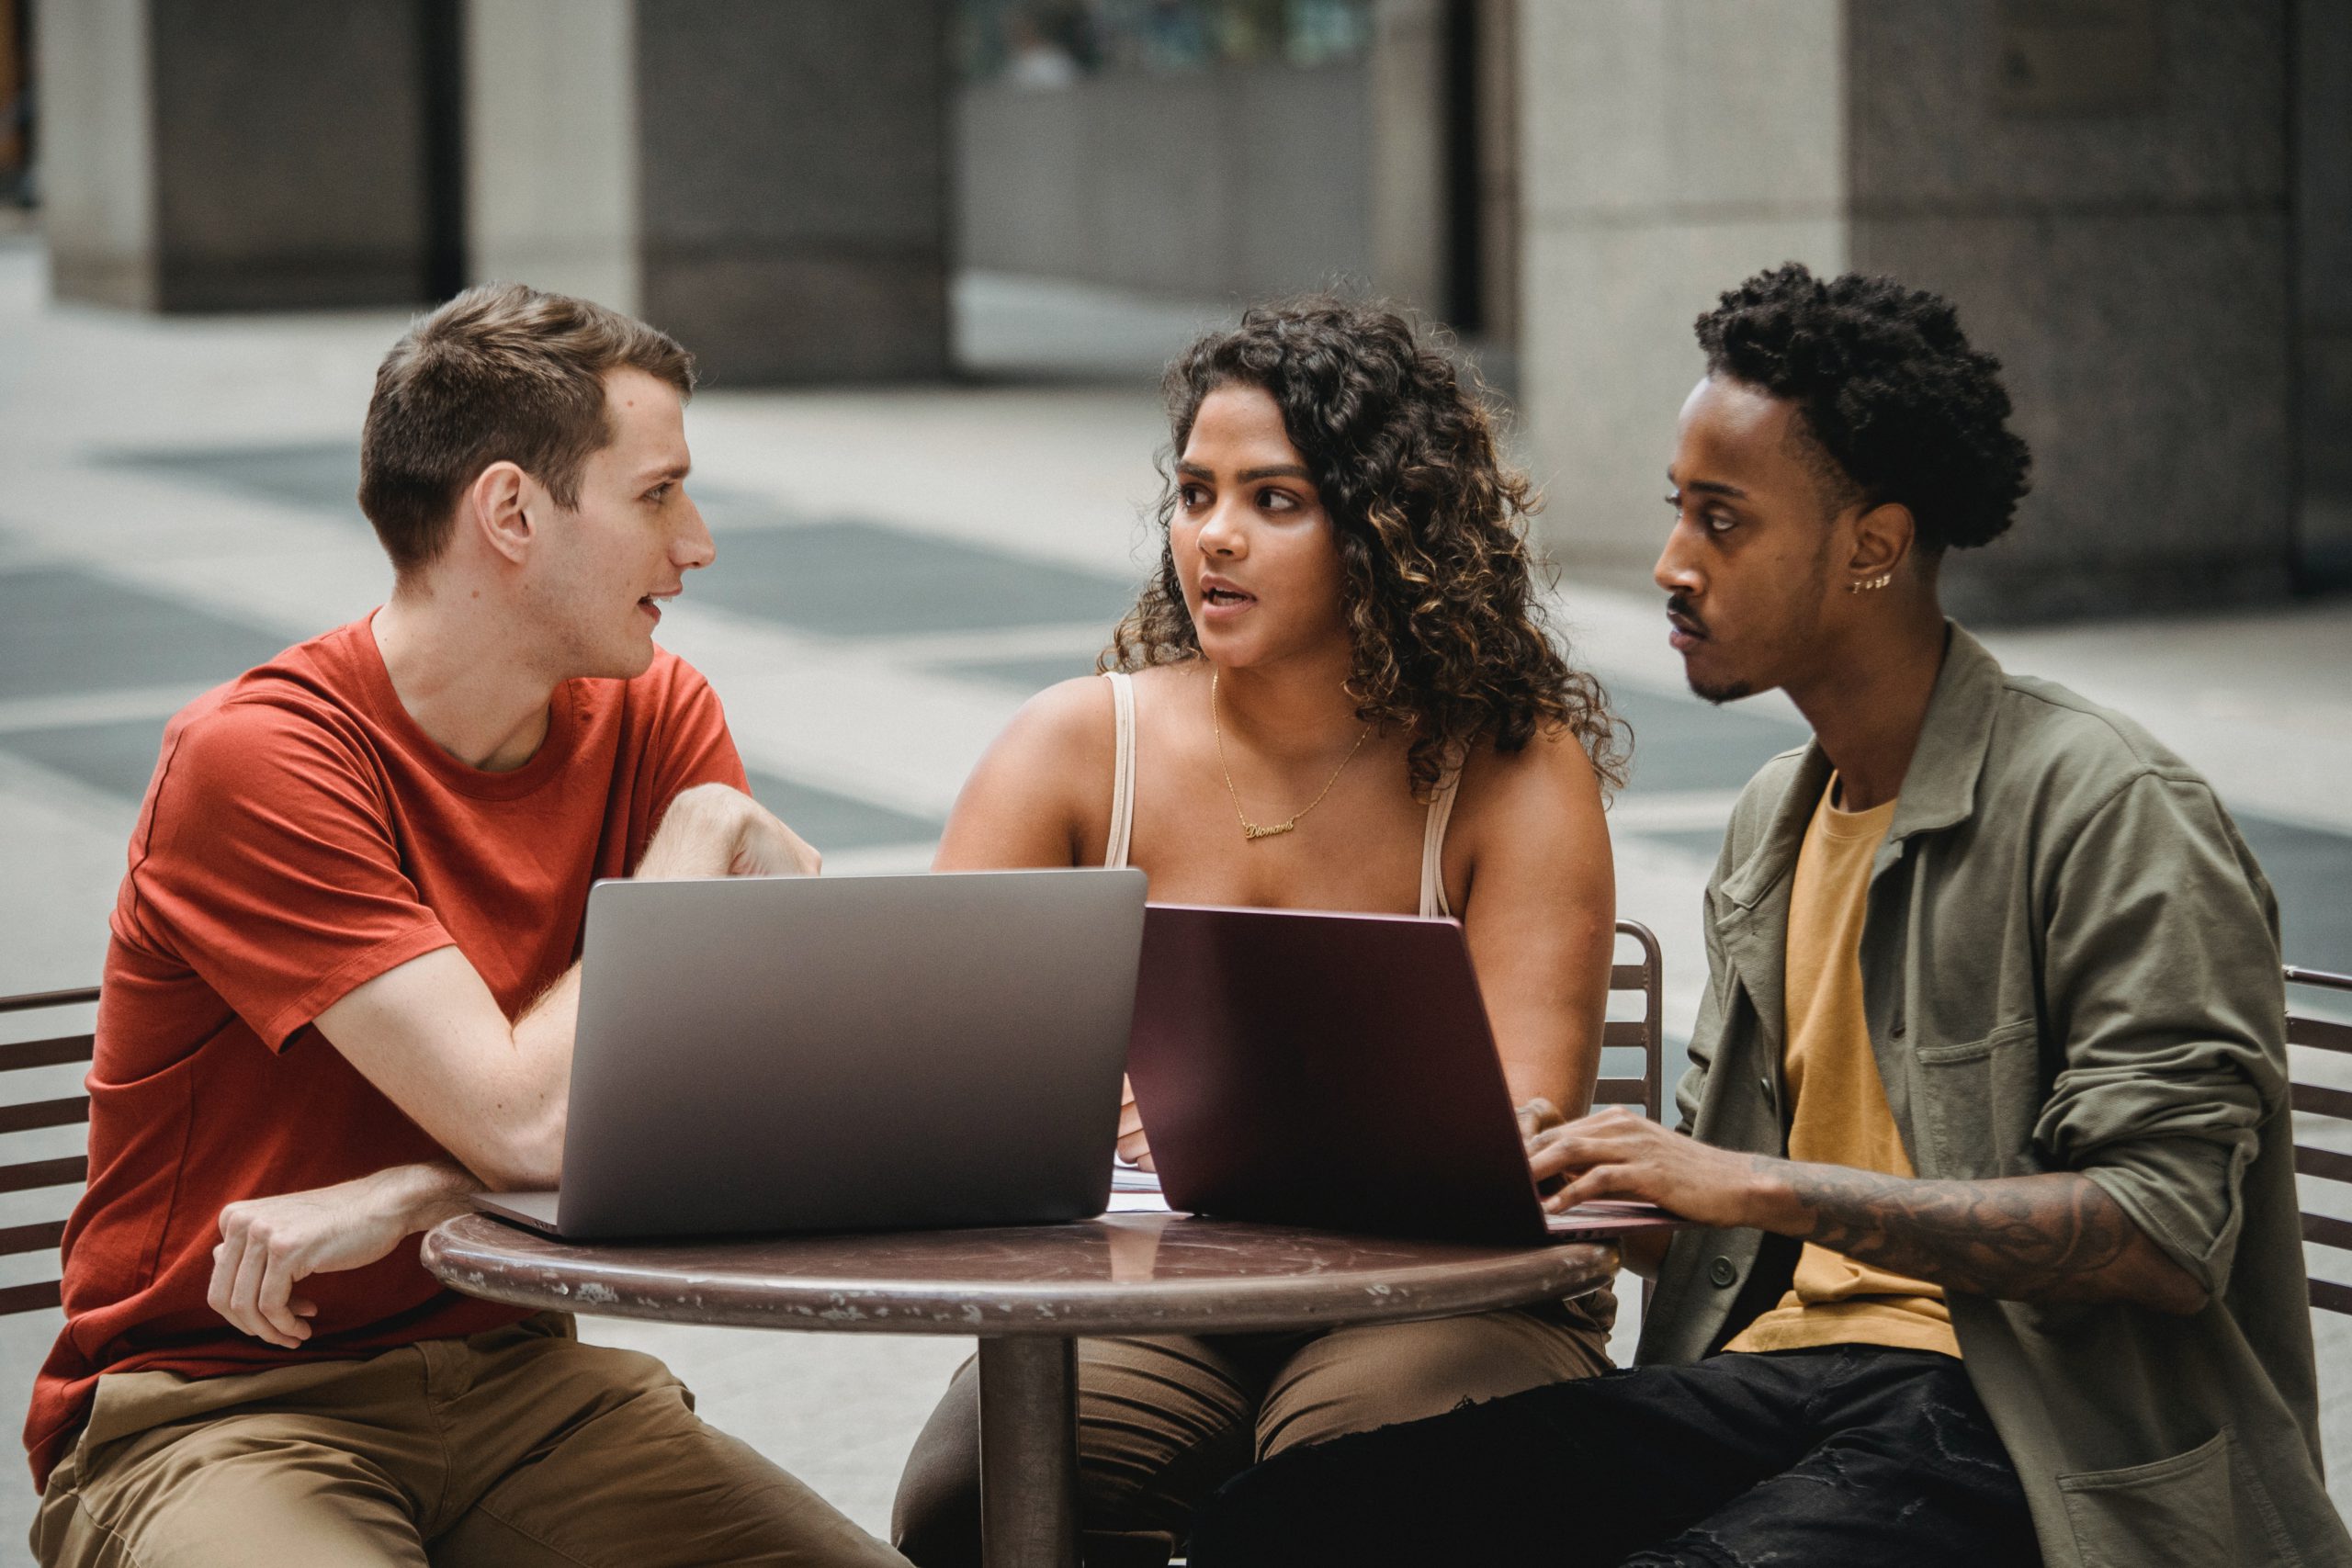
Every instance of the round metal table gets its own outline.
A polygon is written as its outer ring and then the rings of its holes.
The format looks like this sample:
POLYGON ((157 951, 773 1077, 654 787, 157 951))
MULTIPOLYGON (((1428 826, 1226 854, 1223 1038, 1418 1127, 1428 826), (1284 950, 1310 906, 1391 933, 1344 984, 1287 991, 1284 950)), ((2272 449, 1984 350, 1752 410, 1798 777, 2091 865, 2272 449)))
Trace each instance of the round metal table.
POLYGON ((515 1305, 653 1320, 801 1331, 969 1335, 979 1338, 984 1556, 990 1568, 1076 1568, 1077 1540, 1075 1338, 1093 1335, 1284 1330, 1476 1313, 1583 1293, 1604 1282, 1615 1266, 1614 1248, 1589 1244, 1516 1247, 1387 1239, 1157 1213, 1118 1213, 1076 1224, 965 1230, 608 1245, 568 1243, 475 1213, 442 1223, 422 1243, 424 1266, 456 1291, 515 1305))

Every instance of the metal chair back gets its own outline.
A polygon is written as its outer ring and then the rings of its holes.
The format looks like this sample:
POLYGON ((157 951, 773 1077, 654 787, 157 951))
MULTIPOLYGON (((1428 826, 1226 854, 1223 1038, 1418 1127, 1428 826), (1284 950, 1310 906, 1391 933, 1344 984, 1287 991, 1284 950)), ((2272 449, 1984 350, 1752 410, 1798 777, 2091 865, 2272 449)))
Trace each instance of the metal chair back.
POLYGON ((1614 1021, 1604 1023, 1602 1068, 1593 1096, 1593 1105, 1639 1105, 1653 1122, 1662 1117, 1662 953, 1656 935, 1641 922, 1621 919, 1615 925, 1618 939, 1630 939, 1640 950, 1636 961, 1611 964, 1611 993, 1636 993, 1643 998, 1642 1017, 1636 1021, 1614 1021), (1643 1071, 1639 1077, 1610 1074, 1608 1050, 1637 1050, 1642 1053, 1643 1071))
MULTIPOLYGON (((1602 1064, 1593 1097, 1593 1106, 1622 1105, 1641 1107, 1652 1122, 1662 1121, 1662 949, 1654 932, 1638 921, 1620 919, 1615 928, 1620 943, 1629 940, 1637 947, 1639 955, 1633 963, 1612 963, 1610 987, 1611 993, 1635 993, 1643 998, 1641 1018, 1604 1022, 1602 1064), (1638 1050, 1641 1054, 1641 1076, 1611 1075, 1609 1069, 1610 1051, 1638 1050)), ((1641 1310, 1646 1314, 1651 1284, 1645 1278, 1640 1283, 1641 1310)))
MULTIPOLYGON (((0 1165, 0 1193, 17 1193, 60 1188, 71 1190, 34 1211, 57 1216, 0 1227, 0 1257, 46 1252, 54 1257, 61 1245, 68 1212, 88 1177, 86 1154, 68 1156, 25 1159, 0 1165)), ((90 1112, 87 1094, 29 1100, 17 1098, 0 1086, 0 1134, 85 1123, 90 1112)), ((0 1044, 0 1076, 51 1066, 91 1061, 94 1035, 85 1032, 0 1044)), ((0 1315, 54 1308, 61 1304, 61 1282, 54 1276, 0 1289, 0 1315)), ((0 998, 0 1015, 61 1010, 94 1004, 100 993, 94 987, 0 998)))
MULTIPOLYGON (((2298 1081, 2290 1087, 2295 1119, 2294 1165, 2304 1182, 2331 1183, 2344 1201, 2333 1205, 2339 1213, 2352 1213, 2352 1090, 2298 1081), (2326 1142, 2306 1141, 2314 1135, 2326 1142)), ((2352 1023, 2290 1014, 2286 1036, 2290 1044, 2352 1057, 2352 1023)), ((2301 1214, 2301 1234, 2306 1243, 2352 1253, 2352 1220, 2305 1210, 2301 1214)), ((2307 1284, 2312 1307, 2352 1315, 2352 1284, 2312 1276, 2307 1284)), ((2289 984, 2352 994, 2352 976, 2291 967, 2284 970, 2289 984)), ((2303 1201, 2310 1202, 2312 1189, 2305 1187, 2303 1201)))

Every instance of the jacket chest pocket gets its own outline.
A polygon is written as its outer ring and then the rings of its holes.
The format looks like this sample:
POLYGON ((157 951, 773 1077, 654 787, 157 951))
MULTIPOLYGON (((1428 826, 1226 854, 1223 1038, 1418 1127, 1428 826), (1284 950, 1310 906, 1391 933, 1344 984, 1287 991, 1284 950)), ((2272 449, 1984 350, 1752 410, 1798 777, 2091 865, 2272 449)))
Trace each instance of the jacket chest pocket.
POLYGON ((2041 1081, 2037 1023, 2028 1020, 2006 1025, 1982 1039, 1962 1043, 1921 1045, 1915 1049, 1914 1119, 1927 1145, 1915 1163, 1921 1177, 1948 1179, 1980 1179, 2032 1173, 2039 1168, 2032 1155, 2032 1132, 2045 1096, 2041 1081))

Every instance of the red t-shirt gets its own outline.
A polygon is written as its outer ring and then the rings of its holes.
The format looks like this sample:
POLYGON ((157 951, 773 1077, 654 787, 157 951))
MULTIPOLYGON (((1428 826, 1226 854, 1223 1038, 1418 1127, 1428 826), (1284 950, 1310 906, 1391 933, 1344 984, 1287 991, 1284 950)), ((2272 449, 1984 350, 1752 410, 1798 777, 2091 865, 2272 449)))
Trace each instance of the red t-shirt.
POLYGON ((520 1318, 521 1311, 447 1292, 421 1267, 413 1240, 369 1268, 311 1276, 300 1291, 319 1306, 309 1341, 290 1351, 238 1333, 206 1303, 220 1209, 232 1201, 324 1187, 395 1165, 449 1157, 311 1027, 318 1014, 362 983, 429 951, 456 944, 514 1018, 577 959, 590 884, 630 871, 671 798, 692 784, 747 782, 718 701, 695 671, 665 651, 636 680, 572 680, 556 690, 544 744, 522 769, 494 773, 463 765, 427 737, 399 702, 366 619, 300 645, 185 708, 166 728, 112 918, 91 1074, 90 1181, 63 1237, 65 1326, 37 1379, 26 1432, 38 1485, 77 1432, 99 1372, 160 1369, 197 1378, 318 1359, 351 1359, 420 1339, 467 1335, 520 1318))

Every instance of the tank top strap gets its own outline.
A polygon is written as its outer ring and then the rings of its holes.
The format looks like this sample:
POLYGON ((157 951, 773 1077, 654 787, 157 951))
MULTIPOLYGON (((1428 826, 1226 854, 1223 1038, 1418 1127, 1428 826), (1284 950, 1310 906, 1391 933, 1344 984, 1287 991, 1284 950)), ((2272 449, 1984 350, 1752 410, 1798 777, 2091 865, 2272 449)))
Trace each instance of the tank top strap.
POLYGON ((1128 864, 1136 778, 1136 724, 1132 674, 1125 671, 1108 671, 1104 677, 1112 683, 1114 716, 1114 760, 1111 820, 1103 866, 1115 870, 1128 864))
MULTIPOLYGON (((1136 718, 1132 674, 1125 671, 1108 671, 1103 677, 1113 684, 1114 739, 1112 809, 1103 866, 1114 869, 1125 866, 1129 861, 1136 782, 1136 718)), ((1443 886, 1442 855, 1445 834, 1458 789, 1460 769, 1450 770, 1441 781, 1426 814, 1418 912, 1424 918, 1453 916, 1443 886)))
POLYGON ((1452 917, 1443 885, 1442 858, 1444 838, 1460 782, 1460 768, 1449 769, 1441 781, 1427 811, 1420 879, 1419 913, 1423 918, 1452 917))

